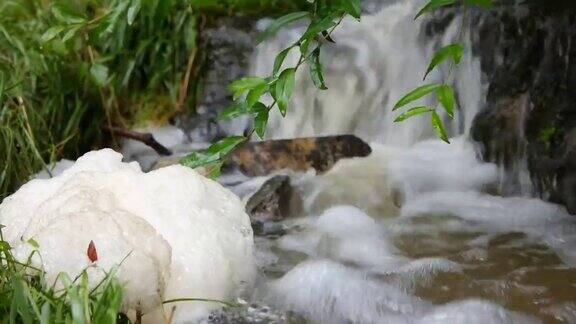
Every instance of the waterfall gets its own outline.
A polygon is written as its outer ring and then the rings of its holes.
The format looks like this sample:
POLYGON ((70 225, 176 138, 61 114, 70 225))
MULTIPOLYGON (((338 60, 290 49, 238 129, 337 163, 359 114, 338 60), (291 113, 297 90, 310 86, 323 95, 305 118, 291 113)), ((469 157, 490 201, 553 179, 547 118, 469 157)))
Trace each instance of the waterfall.
MULTIPOLYGON (((332 36, 337 43, 323 45, 321 58, 328 90, 317 90, 309 78, 307 69, 303 68, 297 77, 296 87, 288 114, 284 119, 278 112, 271 116, 267 132, 267 138, 283 138, 353 133, 367 141, 396 146, 406 146, 434 136, 428 116, 418 116, 399 124, 392 122, 398 113, 390 111, 394 103, 406 93, 422 83, 422 77, 436 49, 458 40, 462 22, 459 17, 452 19, 443 34, 426 37, 424 32, 427 21, 422 19, 413 20, 419 6, 414 0, 386 5, 376 12, 364 15, 360 22, 347 18, 332 36)), ((479 60, 467 49, 461 67, 453 72, 454 84, 457 93, 458 111, 453 122, 444 117, 452 136, 467 134, 474 117, 483 104, 486 87, 482 85, 479 60)), ((303 26, 281 32, 277 37, 258 46, 253 57, 250 75, 269 75, 276 54, 295 40, 303 31, 303 26)), ((432 73, 425 82, 436 82, 449 73, 445 67, 432 73)), ((286 63, 295 65, 296 52, 286 63)), ((428 101, 421 100, 421 104, 432 104, 428 101)))

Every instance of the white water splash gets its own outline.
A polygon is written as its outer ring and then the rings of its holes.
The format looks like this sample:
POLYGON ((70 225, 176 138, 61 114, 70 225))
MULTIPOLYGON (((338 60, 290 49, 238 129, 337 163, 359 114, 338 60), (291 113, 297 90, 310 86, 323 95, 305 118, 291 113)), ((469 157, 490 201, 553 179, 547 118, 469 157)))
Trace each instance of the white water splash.
MULTIPOLYGON (((498 288, 510 284, 501 278, 486 280, 465 273, 473 266, 465 263, 483 262, 491 256, 491 240, 501 234, 520 232, 528 237, 515 243, 521 246, 543 241, 562 261, 560 268, 575 265, 576 225, 563 208, 537 199, 496 197, 485 192, 497 190, 502 176, 496 165, 479 161, 475 147, 467 138, 475 116, 484 105, 487 85, 483 83, 479 59, 466 50, 461 66, 452 73, 457 94, 458 111, 453 121, 445 120, 452 137, 450 146, 436 139, 427 117, 416 117, 400 124, 393 123, 392 105, 406 92, 420 84, 429 60, 437 48, 455 41, 461 21, 458 16, 449 24, 443 34, 430 37, 423 35, 425 21, 412 19, 418 7, 417 1, 399 1, 363 18, 360 23, 347 19, 333 37, 337 43, 323 48, 324 73, 330 90, 318 91, 304 72, 299 75, 292 103, 286 118, 273 114, 267 132, 269 139, 352 133, 372 143, 373 153, 367 157, 339 161, 327 174, 307 178, 296 185, 304 197, 306 216, 290 234, 271 244, 275 253, 302 253, 308 261, 284 261, 285 276, 270 282, 264 300, 284 309, 292 310, 317 323, 528 323, 536 319, 508 310, 499 304, 502 300, 458 297, 461 292, 455 289, 451 302, 436 306, 416 296, 419 288, 426 287, 440 297, 451 292, 450 281, 441 287, 430 286, 439 275, 466 282, 468 294, 479 297, 494 288, 487 282, 493 282, 498 288), (406 236, 414 238, 405 243, 418 257, 409 257, 396 246, 406 236), (427 249, 447 251, 439 256, 426 256, 427 249), (442 236, 469 237, 461 243, 442 236), (424 240, 425 245, 416 245, 417 240, 424 240)), ((250 74, 268 75, 275 55, 303 31, 300 27, 280 33, 277 38, 257 47, 250 74)), ((440 69, 431 74, 429 82, 437 81, 447 71, 440 69)), ((546 312, 564 308, 552 304, 546 312)), ((526 291, 536 288, 514 283, 526 291)), ((236 132, 246 125, 238 123, 236 132)))

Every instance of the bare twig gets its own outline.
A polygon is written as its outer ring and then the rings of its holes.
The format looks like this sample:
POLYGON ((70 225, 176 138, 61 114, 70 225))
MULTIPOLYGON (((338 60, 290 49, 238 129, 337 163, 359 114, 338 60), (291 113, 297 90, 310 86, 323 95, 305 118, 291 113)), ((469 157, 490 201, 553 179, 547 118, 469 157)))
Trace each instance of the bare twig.
POLYGON ((187 96, 190 77, 194 63, 197 51, 197 45, 192 50, 188 58, 187 67, 182 81, 180 85, 179 93, 179 97, 176 108, 176 112, 181 112, 187 96))
POLYGON ((173 153, 169 149, 164 146, 157 141, 152 134, 148 133, 143 133, 112 126, 104 126, 104 130, 108 131, 112 135, 116 135, 122 137, 127 138, 141 142, 155 150, 158 154, 163 155, 170 155, 173 153))
POLYGON ((173 319, 176 308, 176 306, 173 306, 171 309, 170 313, 167 319, 165 319, 165 324, 172 324, 173 319))
POLYGON ((187 99, 189 88, 190 79, 193 73, 194 68, 196 64, 195 63, 198 59, 198 54, 199 50, 202 45, 202 39, 201 37, 203 30, 205 22, 205 18, 202 14, 200 17, 200 21, 196 35, 196 39, 194 48, 191 51, 188 58, 186 70, 184 74, 183 78, 180 84, 178 100, 176 106, 176 111, 181 112, 187 99))
POLYGON ((143 316, 142 311, 138 310, 136 312, 136 317, 135 324, 142 324, 142 318, 143 316))

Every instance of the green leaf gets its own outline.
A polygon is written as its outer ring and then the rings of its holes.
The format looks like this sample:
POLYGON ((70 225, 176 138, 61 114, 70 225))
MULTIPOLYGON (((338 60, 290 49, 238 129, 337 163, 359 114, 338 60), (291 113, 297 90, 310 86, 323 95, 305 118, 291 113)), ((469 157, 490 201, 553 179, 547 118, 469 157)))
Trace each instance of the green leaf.
POLYGON ((240 104, 236 103, 230 106, 220 113, 217 119, 220 120, 228 121, 243 115, 249 114, 249 112, 246 107, 245 103, 240 104))
POLYGON ((470 5, 474 5, 482 7, 487 9, 492 8, 493 4, 493 1, 491 0, 465 0, 466 3, 470 5))
POLYGON ((299 44, 300 44, 299 47, 301 55, 305 57, 308 55, 308 49, 311 42, 309 39, 304 39, 302 40, 301 40, 299 44))
POLYGON ((214 179, 218 178, 221 174, 221 169, 224 163, 223 161, 218 161, 205 166, 207 172, 207 176, 212 179, 214 179))
POLYGON ((232 82, 229 86, 229 90, 234 94, 234 98, 237 99, 243 93, 259 86, 266 83, 265 79, 258 77, 245 77, 232 82))
POLYGON ((302 19, 309 17, 309 13, 305 11, 297 12, 288 14, 277 19, 267 27, 265 31, 257 38, 257 43, 261 43, 262 41, 271 37, 275 35, 280 29, 289 24, 302 19))
POLYGON ((436 93, 438 101, 440 102, 451 119, 454 117, 454 107, 455 99, 454 92, 451 86, 445 85, 443 85, 437 89, 436 93))
POLYGON ((254 106, 250 109, 250 113, 258 114, 259 113, 263 111, 268 111, 269 109, 267 106, 260 102, 258 102, 253 105, 254 106))
POLYGON ((192 168, 194 168, 216 162, 220 160, 234 150, 235 148, 246 140, 246 138, 242 136, 231 136, 223 139, 213 144, 205 150, 191 153, 180 160, 180 163, 185 166, 192 168))
POLYGON ((41 314, 40 323, 43 324, 49 324, 51 321, 51 313, 50 304, 49 302, 46 302, 42 305, 41 310, 41 314))
POLYGON ((431 119, 432 125, 438 136, 442 140, 447 143, 450 143, 448 139, 447 133, 439 116, 434 110, 432 113, 431 119))
POLYGON ((320 60, 320 47, 317 47, 312 53, 309 64, 311 78, 317 88, 323 90, 327 89, 322 72, 322 68, 320 60))
POLYGON ((318 20, 315 20, 310 24, 308 28, 300 39, 301 41, 315 37, 319 33, 333 27, 337 24, 334 20, 334 15, 328 15, 318 20))
POLYGON ((278 107, 282 115, 285 116, 288 104, 289 104, 295 82, 295 68, 290 68, 283 71, 280 75, 275 85, 275 98, 277 102, 278 107))
POLYGON ((36 249, 40 248, 39 247, 39 243, 35 240, 32 238, 31 238, 26 242, 36 249))
POLYGON ((254 128, 257 135, 262 139, 264 139, 264 137, 269 116, 269 112, 267 108, 264 110, 259 112, 256 116, 254 122, 254 128))
POLYGON ((346 13, 357 19, 360 19, 361 13, 360 0, 342 0, 341 4, 346 13))
POLYGON ((54 16, 58 22, 70 25, 71 24, 81 24, 87 22, 84 18, 77 16, 69 12, 65 11, 62 7, 57 6, 53 6, 55 7, 52 7, 52 12, 54 16))
POLYGON ((64 26, 54 26, 50 28, 41 36, 41 41, 45 43, 53 39, 54 38, 64 30, 64 26))
POLYGON ((276 76, 281 68, 284 61, 287 55, 293 47, 288 47, 280 52, 276 57, 273 66, 273 73, 272 71, 273 76, 276 76))
POLYGON ((407 104, 427 95, 428 94, 434 91, 440 87, 440 84, 428 84, 417 88, 413 90, 400 99, 395 105, 393 109, 392 108, 393 111, 407 104))
POLYGON ((422 15, 426 13, 431 12, 439 8, 446 6, 451 5, 455 3, 455 0, 431 0, 418 12, 414 19, 418 18, 422 15))
POLYGON ((433 111, 433 109, 427 106, 418 106, 420 107, 416 107, 412 108, 398 116, 394 121, 395 122, 401 122, 411 117, 425 113, 433 111))
POLYGON ((327 31, 324 31, 321 33, 323 38, 327 41, 331 43, 335 43, 335 41, 330 35, 327 31))
POLYGON ((94 63, 90 69, 90 73, 93 79, 96 83, 97 85, 101 87, 105 86, 108 82, 109 78, 109 71, 108 67, 104 65, 99 63, 94 63))
POLYGON ((6 252, 11 250, 11 247, 9 243, 4 241, 0 241, 0 251, 4 251, 6 252))
POLYGON ((138 13, 139 13, 141 6, 141 0, 135 0, 129 8, 127 12, 127 19, 128 25, 132 25, 136 18, 138 13))
POLYGON ((230 136, 232 137, 227 137, 211 145, 206 151, 207 153, 214 154, 219 154, 223 157, 231 152, 237 146, 245 141, 247 139, 243 136, 230 136))
POLYGON ((250 109, 255 103, 259 101, 260 97, 268 90, 268 86, 265 82, 264 84, 259 85, 249 91, 247 96, 246 99, 246 104, 248 109, 250 109))
POLYGON ((444 47, 438 50, 434 55, 426 71, 424 78, 425 79, 432 70, 438 65, 447 59, 452 57, 454 64, 458 65, 461 60, 464 48, 463 44, 458 43, 456 44, 452 44, 444 47))
POLYGON ((64 35, 62 39, 63 42, 65 42, 67 41, 76 35, 76 34, 81 28, 81 26, 76 26, 71 28, 64 34, 64 35))

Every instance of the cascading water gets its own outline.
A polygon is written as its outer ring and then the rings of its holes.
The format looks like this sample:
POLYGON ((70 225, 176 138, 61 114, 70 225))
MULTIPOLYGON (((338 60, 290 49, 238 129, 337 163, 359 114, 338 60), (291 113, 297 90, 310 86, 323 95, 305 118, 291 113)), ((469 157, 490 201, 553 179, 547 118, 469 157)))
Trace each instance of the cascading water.
MULTIPOLYGON (((322 58, 329 91, 322 91, 315 88, 305 70, 299 75, 291 110, 284 119, 276 112, 269 123, 268 134, 269 138, 287 138, 299 136, 309 136, 328 135, 346 132, 353 133, 369 141, 389 145, 406 146, 433 135, 427 118, 416 118, 409 123, 393 124, 396 113, 391 113, 391 107, 403 94, 420 84, 430 58, 438 47, 456 41, 460 32, 461 19, 454 19, 443 35, 426 40, 421 34, 422 20, 413 21, 413 16, 418 7, 412 0, 391 5, 374 14, 364 16, 361 23, 349 18, 334 33, 337 44, 323 46, 322 58)), ((463 69, 456 71, 456 86, 464 95, 458 98, 462 107, 466 107, 451 124, 452 134, 467 133, 474 117, 483 104, 484 91, 481 82, 480 63, 468 51, 464 58, 463 69)), ((301 27, 281 33, 275 40, 262 44, 256 51, 251 70, 251 75, 265 75, 270 73, 275 55, 298 37, 302 32, 301 27)), ((441 73, 431 73, 428 82, 438 81, 441 73)), ((295 55, 287 63, 293 65, 296 59, 295 55)))
MULTIPOLYGON (((258 238, 256 242, 261 279, 250 299, 283 310, 294 311, 291 322, 350 323, 481 323, 576 322, 576 224, 562 207, 531 198, 504 198, 495 195, 499 176, 497 166, 479 161, 476 150, 467 137, 475 115, 483 107, 487 84, 483 84, 479 60, 467 51, 460 68, 452 72, 458 95, 458 111, 454 121, 448 123, 452 137, 450 146, 435 139, 428 118, 416 117, 400 124, 393 123, 396 113, 390 112, 394 101, 419 84, 433 50, 458 38, 460 19, 457 15, 443 34, 429 37, 423 35, 424 22, 412 20, 420 3, 404 1, 383 6, 379 11, 364 16, 361 22, 345 21, 335 34, 336 45, 326 46, 322 56, 329 91, 317 91, 305 75, 299 75, 292 104, 286 117, 272 116, 266 137, 277 138, 353 133, 372 143, 373 153, 368 157, 341 161, 325 175, 293 175, 293 182, 304 199, 303 217, 285 222, 288 234, 276 239, 258 238)), ((250 74, 266 75, 270 70, 275 55, 303 30, 296 28, 280 33, 277 38, 257 47, 250 74)), ((228 127, 238 134, 245 125, 239 122, 228 127)), ((444 70, 431 75, 430 81, 438 80, 444 70)), ((274 321, 287 319, 274 313, 274 321)))

